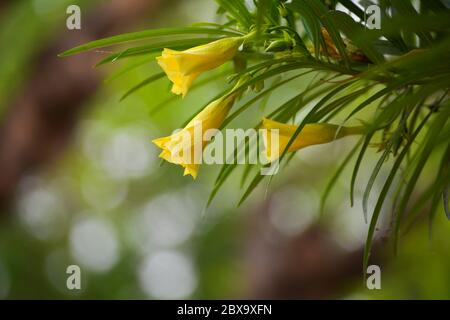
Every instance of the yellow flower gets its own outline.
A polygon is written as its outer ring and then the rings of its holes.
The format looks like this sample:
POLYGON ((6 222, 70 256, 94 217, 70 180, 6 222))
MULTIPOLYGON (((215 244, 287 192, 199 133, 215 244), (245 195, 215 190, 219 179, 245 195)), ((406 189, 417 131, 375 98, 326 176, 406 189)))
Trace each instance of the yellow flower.
POLYGON ((164 71, 168 77, 173 83, 172 92, 176 94, 181 94, 185 96, 193 81, 203 72, 213 69, 223 64, 234 57, 245 38, 243 37, 233 37, 221 39, 204 45, 191 48, 184 51, 179 51, 168 49, 164 49, 161 56, 157 58, 158 63, 164 71))
POLYGON ((190 175, 195 179, 197 176, 203 150, 207 143, 203 138, 203 133, 210 129, 219 129, 232 107, 237 96, 237 92, 220 98, 212 102, 188 123, 185 128, 169 136, 153 140, 153 143, 163 150, 159 156, 169 162, 183 166, 185 168, 184 175, 190 175))
MULTIPOLYGON (((308 146, 328 143, 340 138, 351 135, 356 135, 363 134, 365 131, 364 127, 360 126, 354 127, 340 127, 336 125, 324 123, 315 123, 311 124, 306 124, 289 147, 288 152, 293 152, 308 146)), ((266 149, 266 156, 268 160, 273 161, 280 157, 286 148, 288 143, 298 127, 294 125, 290 125, 264 118, 262 124, 262 128, 267 130, 263 136, 266 149), (274 142, 272 134, 276 134, 274 130, 278 130, 278 150, 273 150, 272 142, 274 142)))

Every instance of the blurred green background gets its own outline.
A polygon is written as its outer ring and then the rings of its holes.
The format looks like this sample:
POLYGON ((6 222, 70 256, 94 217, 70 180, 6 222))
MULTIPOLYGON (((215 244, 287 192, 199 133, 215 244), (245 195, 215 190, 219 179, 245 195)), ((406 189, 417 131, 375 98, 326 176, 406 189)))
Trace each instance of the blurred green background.
MULTIPOLYGON (((200 21, 217 21, 215 2, 209 0, 155 1, 149 5, 137 0, 127 2, 128 9, 135 5, 137 9, 126 16, 118 1, 15 0, 0 2, 0 116, 3 140, 0 144, 0 164, 23 163, 13 182, 4 182, 9 167, 2 166, 0 228, 0 299, 82 299, 278 298, 445 299, 450 298, 450 225, 441 211, 437 215, 431 240, 426 219, 419 218, 402 238, 399 253, 395 258, 388 238, 390 207, 384 208, 385 223, 379 226, 374 263, 380 264, 382 274, 382 290, 367 290, 364 285, 361 252, 368 226, 364 223, 360 201, 364 183, 377 156, 374 148, 360 181, 359 199, 352 209, 349 204, 349 170, 342 175, 327 204, 324 215, 319 215, 320 199, 326 184, 357 139, 349 138, 332 144, 312 147, 301 152, 268 185, 266 181, 239 209, 236 204, 243 191, 240 174, 234 174, 221 191, 211 207, 205 210, 206 201, 218 172, 219 166, 203 166, 196 181, 182 175, 182 169, 170 164, 162 165, 152 139, 169 134, 227 85, 222 73, 232 67, 228 64, 201 77, 206 84, 191 91, 185 100, 171 95, 169 80, 162 79, 143 88, 123 101, 118 100, 128 89, 159 70, 152 56, 121 61, 95 70, 92 65, 106 55, 98 51, 65 60, 69 64, 77 58, 76 69, 98 73, 100 81, 81 99, 68 95, 67 101, 77 101, 78 109, 65 132, 68 138, 57 142, 58 148, 45 148, 52 140, 41 140, 35 147, 11 157, 21 142, 43 130, 56 139, 66 118, 65 104, 52 105, 53 98, 63 94, 53 84, 74 79, 64 77, 49 80, 48 75, 58 68, 47 61, 59 60, 55 55, 41 54, 59 40, 61 51, 89 39, 81 37, 96 28, 107 17, 114 20, 92 36, 108 35, 117 31, 124 32, 147 28, 183 26, 200 21), (66 9, 69 4, 79 4, 82 10, 82 31, 70 31, 65 27, 66 9), (37 113, 21 106, 37 95, 28 93, 41 88, 36 83, 50 90, 41 111, 37 113), (80 265, 82 272, 82 290, 68 290, 66 268, 73 264, 80 265), (38 117, 45 127, 32 126, 35 120, 26 117, 38 117), (109 15, 101 16, 102 10, 111 10, 109 15), (75 37, 75 44, 63 40, 75 37)), ((245 113, 232 126, 253 127, 273 105, 285 101, 309 84, 303 80, 283 87, 262 104, 245 113)), ((419 190, 427 186, 426 175, 419 190)))

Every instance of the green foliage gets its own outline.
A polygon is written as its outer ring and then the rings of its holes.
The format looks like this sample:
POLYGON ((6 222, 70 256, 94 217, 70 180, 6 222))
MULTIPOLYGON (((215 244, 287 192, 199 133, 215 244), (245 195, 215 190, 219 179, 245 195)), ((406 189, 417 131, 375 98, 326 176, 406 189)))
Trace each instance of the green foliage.
MULTIPOLYGON (((235 90, 248 89, 249 100, 242 103, 226 121, 226 125, 239 116, 245 118, 245 112, 267 95, 294 81, 311 81, 306 90, 296 93, 285 102, 267 112, 267 117, 284 122, 295 121, 298 127, 286 150, 307 123, 338 121, 343 124, 363 120, 368 130, 364 140, 348 155, 326 189, 323 204, 335 183, 354 155, 358 154, 350 180, 351 203, 353 204, 355 184, 363 161, 375 142, 381 154, 367 182, 363 198, 363 213, 367 220, 371 210, 364 260, 367 265, 378 221, 384 205, 390 201, 390 190, 397 189, 393 234, 397 242, 408 209, 417 206, 412 195, 424 169, 432 157, 441 157, 441 163, 429 187, 417 201, 417 205, 427 210, 431 221, 438 205, 442 201, 448 216, 448 195, 450 175, 450 105, 448 95, 450 84, 450 12, 447 1, 419 1, 419 7, 414 6, 415 1, 403 0, 381 0, 382 21, 380 31, 366 28, 362 19, 366 16, 361 6, 350 0, 335 1, 297 0, 290 1, 254 0, 254 7, 248 7, 243 0, 217 0, 224 24, 205 23, 186 28, 147 30, 98 40, 66 51, 61 56, 75 54, 92 49, 134 41, 145 42, 137 46, 130 45, 124 50, 120 50, 98 63, 104 64, 121 59, 134 59, 157 52, 164 48, 183 49, 228 36, 243 36, 256 31, 256 36, 245 43, 235 60, 235 73, 230 73, 229 81, 240 84, 235 90), (369 208, 369 197, 375 183, 381 179, 385 181, 374 208, 369 208), (260 82, 269 85, 265 91, 252 93, 251 89, 260 82), (358 19, 335 9, 339 3, 358 19), (306 115, 298 122, 295 117, 303 110, 306 115), (384 170, 389 173, 385 179, 379 174, 384 170)), ((233 164, 224 164, 212 189, 208 204, 212 201, 228 178, 238 167, 233 164)), ((247 184, 239 203, 244 202, 264 178, 259 172, 247 184)), ((127 92, 126 96, 160 78, 162 73, 148 78, 127 92)), ((252 170, 246 168, 242 182, 247 180, 252 170)), ((285 150, 280 160, 287 159, 285 150)))

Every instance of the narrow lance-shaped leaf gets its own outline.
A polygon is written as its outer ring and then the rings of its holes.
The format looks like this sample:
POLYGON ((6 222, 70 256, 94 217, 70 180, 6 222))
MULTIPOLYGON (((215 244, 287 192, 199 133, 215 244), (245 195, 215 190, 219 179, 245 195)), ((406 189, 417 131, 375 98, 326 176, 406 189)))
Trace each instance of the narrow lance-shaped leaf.
POLYGON ((360 140, 352 149, 348 154, 336 171, 328 183, 322 196, 320 204, 320 211, 321 215, 323 215, 325 208, 326 202, 333 188, 345 169, 349 164, 351 160, 354 156, 356 152, 356 151, 361 144, 362 140, 360 140))
POLYGON ((388 176, 380 193, 374 209, 372 215, 367 236, 366 243, 364 248, 363 261, 363 270, 367 270, 367 268, 371 252, 374 234, 380 213, 386 197, 393 181, 402 162, 414 140, 421 131, 427 122, 431 114, 430 112, 420 124, 412 135, 411 139, 405 146, 402 151, 397 158, 388 176))
POLYGON ((238 33, 220 29, 192 27, 186 27, 184 28, 171 28, 153 29, 137 32, 123 34, 101 39, 97 40, 76 47, 59 54, 60 57, 72 55, 90 50, 127 42, 172 35, 202 34, 207 35, 211 34, 231 36, 242 36, 238 33))
POLYGON ((120 101, 122 101, 135 92, 140 89, 147 85, 152 83, 164 77, 166 73, 162 72, 151 76, 145 79, 127 91, 120 99, 120 101))

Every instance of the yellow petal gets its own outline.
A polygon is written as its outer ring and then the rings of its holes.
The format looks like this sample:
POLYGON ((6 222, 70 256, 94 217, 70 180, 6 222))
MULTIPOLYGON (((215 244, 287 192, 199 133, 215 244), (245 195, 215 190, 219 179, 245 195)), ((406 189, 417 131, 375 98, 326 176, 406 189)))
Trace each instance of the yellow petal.
POLYGON ((187 93, 193 82, 198 76, 198 74, 192 74, 187 76, 177 75, 172 78, 175 80, 171 81, 174 83, 171 92, 178 95, 182 95, 183 98, 187 93))
POLYGON ((152 140, 153 143, 157 146, 161 148, 163 148, 163 146, 171 139, 168 137, 162 137, 164 138, 160 138, 152 140))
MULTIPOLYGON (((346 136, 363 134, 365 131, 364 127, 347 127, 324 123, 315 123, 311 124, 306 124, 301 131, 296 137, 287 152, 293 152, 309 146, 328 143, 346 136)), ((272 161, 278 158, 285 150, 291 138, 295 133, 298 127, 294 125, 290 125, 267 119, 263 119, 262 128, 266 129, 267 133, 264 137, 264 142, 266 146, 266 155, 268 159, 272 161), (278 130, 279 137, 278 144, 278 150, 274 150, 272 144, 272 137, 271 135, 275 133, 274 129, 278 130)))
POLYGON ((203 134, 210 129, 219 129, 230 110, 237 96, 237 92, 232 94, 222 97, 212 102, 188 123, 184 129, 169 136, 153 140, 154 144, 162 149, 160 157, 169 162, 180 165, 184 168, 184 175, 190 175, 195 179, 197 176, 199 168, 199 163, 196 163, 195 158, 196 147, 201 148, 201 153, 206 145, 206 142, 202 140, 199 146, 196 145, 195 136, 196 126, 201 126, 201 133, 203 134))
POLYGON ((185 95, 195 79, 203 72, 216 68, 234 57, 239 47, 243 40, 242 38, 225 38, 203 45, 199 46, 183 51, 179 51, 168 49, 164 49, 161 56, 157 58, 157 62, 167 75, 169 79, 174 85, 172 89, 172 93, 185 95))

